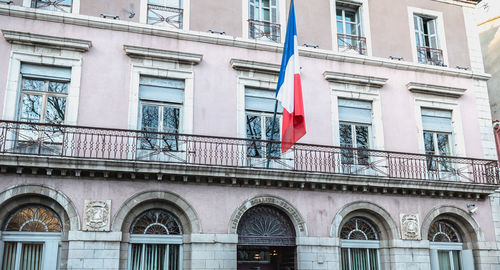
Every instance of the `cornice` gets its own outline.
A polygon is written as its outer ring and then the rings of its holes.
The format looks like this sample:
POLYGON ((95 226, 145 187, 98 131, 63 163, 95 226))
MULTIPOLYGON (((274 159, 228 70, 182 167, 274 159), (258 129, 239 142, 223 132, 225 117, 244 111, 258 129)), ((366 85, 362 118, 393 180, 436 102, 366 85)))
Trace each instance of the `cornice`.
POLYGON ((433 95, 450 97, 457 98, 461 97, 465 92, 467 90, 463 88, 459 88, 444 86, 436 85, 420 83, 416 82, 411 82, 407 84, 407 86, 408 90, 415 93, 428 94, 433 95))
POLYGON ((353 84, 367 86, 376 88, 380 88, 384 86, 388 79, 379 77, 361 75, 357 74, 344 73, 328 71, 324 71, 323 75, 326 80, 330 82, 337 82, 349 84, 353 84))
POLYGON ((29 45, 40 45, 48 47, 59 48, 78 51, 83 52, 88 51, 92 45, 91 41, 69 38, 64 38, 52 36, 23 32, 14 31, 6 30, 2 30, 3 35, 6 41, 10 43, 13 43, 29 45))
POLYGON ((233 69, 237 70, 250 71, 255 71, 263 73, 270 73, 275 75, 279 74, 280 70, 280 65, 273 64, 261 62, 238 59, 234 59, 234 58, 230 60, 230 63, 233 69))
MULTIPOLYGON (((281 53, 284 45, 275 43, 252 40, 244 38, 236 37, 193 31, 187 31, 176 29, 168 29, 156 26, 132 22, 115 20, 89 16, 56 12, 11 5, 0 5, 0 15, 29 19, 62 23, 87 27, 119 31, 170 38, 181 40, 191 41, 246 49, 281 53)), ((485 73, 462 70, 445 67, 441 67, 403 61, 392 60, 378 57, 358 55, 349 55, 328 50, 300 47, 299 50, 299 56, 356 64, 389 68, 391 69, 423 72, 438 75, 454 77, 468 78, 480 80, 488 80, 491 76, 485 73)))
POLYGON ((203 56, 200 54, 172 51, 157 49, 136 46, 124 45, 124 50, 127 55, 131 57, 149 58, 174 61, 184 63, 189 63, 195 65, 201 63, 203 56))

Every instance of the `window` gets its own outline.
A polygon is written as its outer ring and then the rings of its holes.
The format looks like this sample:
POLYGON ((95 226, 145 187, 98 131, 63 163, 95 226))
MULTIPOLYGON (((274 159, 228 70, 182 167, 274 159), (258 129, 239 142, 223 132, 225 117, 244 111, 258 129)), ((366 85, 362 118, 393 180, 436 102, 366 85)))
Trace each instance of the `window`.
POLYGON ((58 262, 58 246, 61 238, 62 226, 59 217, 51 210, 42 206, 28 206, 17 211, 12 215, 9 218, 2 234, 2 240, 3 248, 1 261, 2 269, 14 270, 27 269, 39 270, 46 269, 56 269, 58 262))
POLYGON ((136 218, 131 227, 130 245, 129 252, 129 270, 155 269, 160 270, 177 270, 182 269, 182 227, 178 219, 171 213, 165 210, 159 209, 153 209, 143 213, 136 218))
MULTIPOLYGON (((344 148, 348 148, 369 149, 372 118, 371 106, 371 102, 366 101, 342 99, 338 99, 339 124, 340 146, 344 148)), ((347 149, 341 149, 343 164, 357 164, 366 165, 369 161, 369 155, 368 151, 347 149)))
POLYGON ((431 255, 431 269, 436 270, 459 270, 463 269, 462 264, 461 252, 462 248, 462 240, 460 234, 451 222, 444 220, 434 221, 429 230, 428 239, 430 241, 431 255))
MULTIPOLYGON (((276 101, 273 91, 247 88, 245 92, 246 128, 247 139, 249 139, 247 146, 247 156, 260 158, 265 157, 267 144, 262 143, 260 140, 270 140, 272 128, 273 115, 276 101)), ((274 129, 273 139, 279 141, 280 136, 280 115, 277 114, 274 129)), ((273 143, 270 150, 270 156, 275 158, 281 155, 280 143, 273 143)), ((281 113, 283 109, 279 104, 277 112, 281 113)))
POLYGON ((278 9, 278 0, 249 0, 249 38, 253 39, 276 42, 280 43, 280 29, 278 9))
POLYGON ((179 29, 183 29, 183 17, 182 0, 148 0, 147 5, 147 22, 148 24, 174 27, 179 29))
MULTIPOLYGON (((451 144, 453 128, 452 123, 452 111, 421 108, 422 116, 422 122, 424 139, 425 151, 426 155, 431 155, 448 156, 452 154, 451 144)), ((446 158, 439 158, 427 157, 427 167, 431 170, 437 170, 439 165, 439 170, 448 171, 450 165, 446 158)))
POLYGON ((31 3, 31 7, 41 9, 53 11, 59 11, 71 13, 72 11, 72 0, 32 0, 31 3))
POLYGON ((376 270, 380 269, 379 260, 379 239, 378 232, 375 226, 370 223, 372 222, 360 217, 354 217, 349 220, 343 225, 340 233, 341 243, 341 270, 376 270))
POLYGON ((339 49, 343 51, 351 51, 366 55, 366 38, 363 37, 360 12, 361 8, 359 6, 351 4, 347 4, 342 2, 336 2, 336 14, 337 36, 337 40, 339 49))
POLYGON ((437 19, 423 16, 419 15, 413 15, 414 23, 416 45, 418 60, 419 63, 435 65, 444 66, 443 53, 439 46, 438 32, 437 25, 437 19))
POLYGON ((139 96, 140 108, 139 125, 141 130, 149 133, 143 133, 140 139, 139 148, 144 150, 175 151, 179 150, 179 143, 178 136, 173 134, 179 133, 180 126, 182 117, 181 112, 184 99, 184 81, 180 80, 166 79, 144 76, 140 76, 139 96))

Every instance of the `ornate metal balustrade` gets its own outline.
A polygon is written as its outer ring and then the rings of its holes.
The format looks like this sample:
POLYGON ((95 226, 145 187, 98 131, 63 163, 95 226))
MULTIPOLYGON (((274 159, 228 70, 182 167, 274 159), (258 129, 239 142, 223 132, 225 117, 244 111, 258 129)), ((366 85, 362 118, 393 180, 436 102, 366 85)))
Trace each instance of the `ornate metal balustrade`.
MULTIPOLYGON (((209 166, 266 168, 267 144, 272 142, 271 150, 279 146, 279 142, 233 138, 153 132, 134 130, 112 129, 6 121, 0 121, 0 154, 19 154, 75 158, 161 162, 204 165, 209 166), (259 149, 261 155, 255 155, 255 149, 259 149)), ((272 150, 269 156, 271 169, 321 173, 422 180, 435 180, 461 182, 477 184, 499 184, 499 179, 497 162, 492 160, 395 152, 304 144, 297 144, 289 151, 281 156, 272 150)))
POLYGON ((250 38, 261 40, 270 41, 279 43, 280 41, 281 28, 280 24, 274 24, 269 22, 263 21, 253 20, 248 20, 249 24, 249 34, 250 38))
POLYGON ((152 4, 148 4, 148 24, 157 25, 163 25, 172 26, 181 30, 183 26, 183 9, 152 4))
POLYGON ((342 34, 337 34, 338 40, 338 44, 339 48, 342 48, 347 51, 352 50, 350 51, 355 51, 362 55, 366 55, 366 39, 367 38, 358 36, 342 34))
POLYGON ((32 8, 36 8, 55 11, 70 12, 71 12, 72 8, 72 0, 32 0, 31 2, 31 6, 32 8))
POLYGON ((443 54, 442 50, 427 47, 423 47, 417 46, 417 51, 418 59, 419 63, 434 65, 440 66, 444 66, 443 58, 443 54))

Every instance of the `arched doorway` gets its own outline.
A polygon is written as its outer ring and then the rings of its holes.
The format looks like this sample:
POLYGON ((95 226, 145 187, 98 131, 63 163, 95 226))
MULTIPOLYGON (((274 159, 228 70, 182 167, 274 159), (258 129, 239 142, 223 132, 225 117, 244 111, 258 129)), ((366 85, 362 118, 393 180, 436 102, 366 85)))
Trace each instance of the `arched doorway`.
POLYGON ((292 270, 296 269, 296 247, 295 238, 296 234, 292 223, 287 215, 275 207, 268 205, 258 205, 247 210, 239 221, 237 230, 238 236, 238 245, 237 254, 238 270, 292 270))

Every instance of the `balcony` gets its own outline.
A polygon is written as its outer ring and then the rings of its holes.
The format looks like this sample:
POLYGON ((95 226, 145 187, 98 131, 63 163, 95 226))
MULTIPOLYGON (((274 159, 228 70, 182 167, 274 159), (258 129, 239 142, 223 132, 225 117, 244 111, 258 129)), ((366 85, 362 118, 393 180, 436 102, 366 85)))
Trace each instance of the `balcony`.
POLYGON ((148 4, 148 14, 147 23, 152 25, 167 26, 173 27, 178 29, 182 29, 183 25, 183 9, 172 7, 162 6, 160 5, 148 4))
POLYGON ((264 171, 285 171, 309 173, 318 173, 324 175, 364 176, 376 181, 382 181, 382 179, 415 180, 421 183, 432 181, 462 183, 467 184, 497 186, 499 182, 497 162, 490 160, 445 156, 437 156, 420 154, 336 147, 320 145, 296 144, 287 153, 280 155, 278 142, 221 137, 151 132, 136 130, 111 129, 8 121, 0 121, 0 152, 4 157, 17 156, 54 157, 72 159, 125 161, 132 162, 145 162, 159 164, 176 164, 224 168, 271 168, 264 171))
POLYGON ((248 20, 249 24, 249 37, 253 39, 273 42, 280 43, 281 28, 280 24, 274 24, 269 22, 263 21, 253 20, 248 20))
POLYGON ((366 55, 366 39, 367 38, 358 36, 342 34, 337 34, 338 42, 338 46, 340 51, 349 52, 356 52, 362 55, 366 55))
POLYGON ((442 50, 428 47, 423 47, 417 46, 418 63, 419 62, 420 63, 439 66, 445 66, 443 60, 443 54, 442 50))

